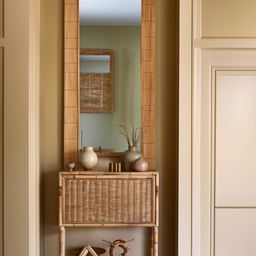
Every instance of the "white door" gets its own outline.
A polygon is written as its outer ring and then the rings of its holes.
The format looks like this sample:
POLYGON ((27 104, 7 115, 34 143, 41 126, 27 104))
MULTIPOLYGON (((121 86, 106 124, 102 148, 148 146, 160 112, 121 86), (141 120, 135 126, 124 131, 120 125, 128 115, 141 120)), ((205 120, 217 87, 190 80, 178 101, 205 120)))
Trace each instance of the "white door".
POLYGON ((192 9, 192 2, 187 0, 180 0, 181 15, 180 26, 180 115, 179 184, 179 256, 256 256, 256 250, 256 39, 217 38, 211 39, 202 37, 200 31, 202 25, 198 12, 200 8, 200 0, 195 0, 192 9), (190 27, 193 20, 194 27, 190 27))
POLYGON ((194 142, 193 146, 192 203, 192 246, 194 255, 208 256, 252 256, 256 255, 256 124, 256 50, 219 50, 202 49, 195 66, 199 72, 194 81, 194 89, 193 130, 192 134, 194 142))

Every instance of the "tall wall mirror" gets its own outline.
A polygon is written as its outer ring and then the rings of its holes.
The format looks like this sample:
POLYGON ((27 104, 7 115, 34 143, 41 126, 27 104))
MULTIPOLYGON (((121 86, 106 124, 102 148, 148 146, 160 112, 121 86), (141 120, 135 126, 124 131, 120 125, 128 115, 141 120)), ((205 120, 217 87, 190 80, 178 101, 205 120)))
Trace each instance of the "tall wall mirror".
POLYGON ((83 147, 90 146, 101 153, 108 152, 118 156, 127 149, 128 145, 119 132, 118 125, 123 124, 131 124, 135 127, 141 127, 142 133, 141 141, 139 146, 145 158, 150 164, 150 169, 155 169, 155 67, 156 25, 155 0, 65 0, 65 76, 64 99, 64 162, 77 161, 79 157, 79 152, 83 147))

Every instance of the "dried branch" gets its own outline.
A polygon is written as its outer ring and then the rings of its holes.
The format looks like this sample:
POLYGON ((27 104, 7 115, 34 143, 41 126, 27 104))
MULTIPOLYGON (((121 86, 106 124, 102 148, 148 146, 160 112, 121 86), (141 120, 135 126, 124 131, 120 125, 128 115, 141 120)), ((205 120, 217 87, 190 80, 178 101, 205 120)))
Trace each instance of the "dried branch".
POLYGON ((140 143, 141 139, 141 127, 135 128, 133 122, 132 124, 131 120, 129 125, 121 124, 118 126, 119 130, 119 133, 123 136, 127 143, 129 147, 133 146, 138 147, 140 143))

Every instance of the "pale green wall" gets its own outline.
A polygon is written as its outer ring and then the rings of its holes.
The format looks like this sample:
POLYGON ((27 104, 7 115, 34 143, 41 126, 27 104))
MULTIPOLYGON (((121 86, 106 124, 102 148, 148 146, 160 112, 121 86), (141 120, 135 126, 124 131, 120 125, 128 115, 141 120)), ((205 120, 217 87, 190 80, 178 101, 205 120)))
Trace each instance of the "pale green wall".
POLYGON ((84 139, 86 144, 88 143, 92 146, 105 146, 109 145, 109 148, 113 148, 117 151, 124 151, 127 147, 125 142, 118 133, 118 125, 124 121, 133 120, 135 126, 141 126, 140 97, 140 27, 132 26, 81 26, 80 40, 81 48, 88 48, 111 49, 115 51, 114 78, 114 93, 115 97, 113 114, 106 114, 105 118, 101 119, 103 114, 81 114, 81 126, 84 130, 84 139), (106 134, 106 127, 112 127, 112 133, 106 139, 102 138, 101 143, 92 139, 98 136, 100 129, 102 134, 106 134), (97 122, 97 134, 95 131, 95 125, 97 122), (112 143, 109 142, 109 138, 112 138, 112 143), (95 120, 95 124, 91 120, 95 120))
POLYGON ((98 73, 98 72, 102 73, 106 73, 110 72, 110 62, 108 61, 96 61, 80 60, 80 72, 83 73, 98 73))

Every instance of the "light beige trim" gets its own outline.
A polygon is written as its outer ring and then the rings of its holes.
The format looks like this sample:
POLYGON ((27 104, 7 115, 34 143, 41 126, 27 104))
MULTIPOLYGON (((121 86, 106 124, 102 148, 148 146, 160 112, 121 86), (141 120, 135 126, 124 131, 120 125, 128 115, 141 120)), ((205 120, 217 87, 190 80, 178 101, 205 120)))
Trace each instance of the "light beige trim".
POLYGON ((29 217, 29 256, 40 256, 40 217, 39 213, 40 209, 40 194, 39 165, 39 103, 40 61, 40 0, 30 0, 29 9, 29 100, 29 164, 29 179, 28 183, 29 185, 28 191, 29 201, 29 211, 28 209, 29 217))
POLYGON ((202 4, 202 0, 192 0, 193 10, 192 20, 193 28, 193 39, 201 39, 202 37, 202 4))
POLYGON ((191 228, 192 208, 191 194, 192 190, 191 186, 192 182, 191 178, 192 168, 192 158, 191 154, 192 140, 191 134, 192 128, 192 97, 191 93, 192 89, 192 25, 192 5, 191 0, 180 0, 180 56, 179 63, 180 67, 179 76, 179 197, 178 214, 179 218, 178 227, 178 256, 191 256, 192 254, 191 234, 192 230, 191 228))
MULTIPOLYGON (((210 59, 210 54, 204 59, 202 64, 202 53, 214 51, 219 48, 219 55, 223 54, 223 49, 232 49, 238 51, 241 49, 256 49, 256 39, 242 38, 202 38, 202 0, 180 0, 180 80, 179 133, 179 215, 178 250, 179 256, 204 255, 206 249, 209 254, 214 255, 214 210, 212 206, 208 209, 211 215, 208 222, 202 222, 202 214, 200 209, 208 208, 202 199, 202 193, 205 197, 209 197, 209 201, 213 206, 215 199, 213 191, 209 192, 207 188, 212 189, 214 186, 214 175, 209 183, 202 186, 201 181, 201 168, 213 169, 214 166, 207 166, 208 159, 202 158, 200 151, 204 151, 207 144, 201 145, 203 137, 209 134, 202 134, 201 127, 203 112, 207 110, 201 106, 201 93, 205 93, 201 87, 202 76, 201 71, 203 67, 207 66, 210 59), (201 243, 201 237, 203 233, 201 229, 209 235, 209 241, 203 245, 201 243)), ((213 143, 213 138, 211 138, 209 143, 213 143)), ((225 61, 221 64, 225 65, 225 61)), ((214 111, 210 114, 214 115, 214 111)))
POLYGON ((194 42, 194 46, 195 48, 210 49, 226 49, 224 48, 233 49, 255 49, 256 47, 256 39, 242 38, 241 39, 235 38, 215 38, 209 39, 205 38, 203 39, 195 39, 194 42))
POLYGON ((39 132, 38 134, 39 120, 39 41, 40 25, 39 21, 40 17, 40 0, 19 1, 15 0, 13 1, 5 1, 5 7, 4 11, 5 21, 5 37, 0 40, 0 47, 4 46, 5 50, 4 67, 4 158, 4 242, 3 255, 6 256, 18 254, 29 256, 39 256, 39 183, 38 176, 39 172, 38 159, 39 150, 38 146, 39 132), (15 75, 12 74, 15 69, 15 75), (15 17, 15 26, 14 21, 13 17, 15 17))
POLYGON ((234 74, 252 73, 255 69, 255 50, 250 51, 247 49, 240 50, 234 49, 210 49, 208 50, 194 49, 194 69, 193 92, 193 127, 192 131, 193 145, 193 182, 192 189, 193 203, 192 207, 193 211, 192 226, 193 255, 201 256, 214 255, 215 251, 215 183, 215 115, 215 76, 217 72, 226 72, 234 74), (201 107, 198 102, 203 102, 201 107))

